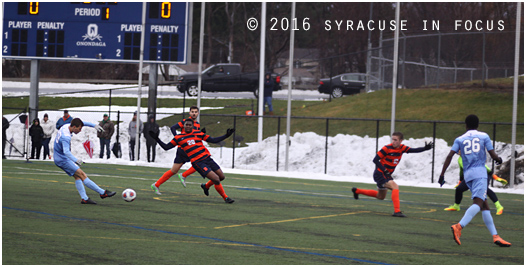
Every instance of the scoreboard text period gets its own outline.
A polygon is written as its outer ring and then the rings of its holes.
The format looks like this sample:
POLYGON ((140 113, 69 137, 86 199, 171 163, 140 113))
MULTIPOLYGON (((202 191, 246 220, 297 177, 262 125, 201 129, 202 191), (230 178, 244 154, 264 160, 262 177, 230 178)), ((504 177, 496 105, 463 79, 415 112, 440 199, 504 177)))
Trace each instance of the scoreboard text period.
MULTIPOLYGON (((2 55, 4 58, 23 59, 72 60, 109 62, 138 62, 140 55, 140 44, 142 24, 142 2, 114 2, 94 3, 79 2, 75 3, 65 2, 4 2, 2 55)), ((144 63, 154 63, 186 64, 188 20, 188 3, 182 2, 151 2, 146 4, 146 16, 144 50, 144 63)))

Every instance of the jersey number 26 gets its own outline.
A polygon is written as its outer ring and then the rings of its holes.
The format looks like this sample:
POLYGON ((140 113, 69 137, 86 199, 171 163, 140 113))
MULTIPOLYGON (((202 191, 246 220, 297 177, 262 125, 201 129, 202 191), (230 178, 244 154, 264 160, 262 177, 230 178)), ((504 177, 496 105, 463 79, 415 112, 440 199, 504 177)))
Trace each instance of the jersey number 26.
POLYGON ((481 148, 480 143, 480 139, 478 138, 474 138, 471 140, 466 140, 463 142, 464 148, 464 154, 466 155, 470 154, 474 152, 475 153, 479 152, 481 148))

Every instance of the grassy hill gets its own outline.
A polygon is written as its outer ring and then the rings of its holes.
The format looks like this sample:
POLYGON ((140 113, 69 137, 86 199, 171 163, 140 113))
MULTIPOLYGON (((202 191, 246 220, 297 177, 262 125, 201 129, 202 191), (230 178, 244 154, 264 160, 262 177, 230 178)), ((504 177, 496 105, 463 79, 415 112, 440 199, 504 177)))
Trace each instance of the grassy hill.
MULTIPOLYGON (((482 123, 512 123, 512 115, 513 93, 509 90, 471 89, 405 89, 397 90, 396 105, 396 119, 405 121, 396 123, 396 130, 404 132, 407 138, 433 137, 433 122, 405 122, 418 120, 427 121, 436 121, 436 136, 442 138, 449 142, 465 131, 463 123, 446 123, 454 121, 462 122, 467 114, 477 114, 482 123)), ((375 137, 378 124, 380 136, 389 134, 391 113, 392 90, 382 90, 376 92, 356 95, 328 101, 292 101, 292 116, 303 117, 291 120, 291 134, 298 132, 315 132, 321 135, 326 135, 327 118, 331 118, 329 122, 329 135, 333 136, 339 133, 375 137)), ((201 106, 216 107, 225 107, 217 110, 207 110, 202 112, 201 122, 211 135, 220 135, 234 123, 232 115, 243 116, 252 106, 256 109, 257 101, 253 99, 202 99, 201 106)), ((77 106, 108 105, 108 98, 86 98, 81 101, 77 98, 40 97, 39 109, 57 109, 77 106)), ((264 138, 274 135, 278 132, 278 116, 283 116, 280 120, 280 134, 285 133, 286 128, 287 100, 275 100, 273 101, 275 117, 264 119, 264 138)), ((257 141, 257 118, 237 117, 236 122, 237 133, 245 138, 242 143, 257 141)), ((28 104, 28 97, 24 98, 2 98, 3 113, 15 113, 5 108, 25 108, 28 104)), ((511 142, 511 125, 497 125, 496 141, 511 142)), ((158 99, 157 107, 182 107, 183 99, 158 99)), ((524 123, 524 97, 522 89, 518 99, 517 123, 524 123)), ((136 106, 136 98, 118 98, 112 97, 112 105, 136 106)), ((172 125, 183 118, 179 114, 158 121, 160 125, 172 125)), ((524 126, 517 126, 517 144, 524 144, 524 126)), ((480 130, 488 132, 493 138, 493 124, 481 124, 480 130)), ((196 104, 196 99, 186 99, 185 107, 196 104)), ((142 106, 147 107, 147 98, 142 100, 142 106)))

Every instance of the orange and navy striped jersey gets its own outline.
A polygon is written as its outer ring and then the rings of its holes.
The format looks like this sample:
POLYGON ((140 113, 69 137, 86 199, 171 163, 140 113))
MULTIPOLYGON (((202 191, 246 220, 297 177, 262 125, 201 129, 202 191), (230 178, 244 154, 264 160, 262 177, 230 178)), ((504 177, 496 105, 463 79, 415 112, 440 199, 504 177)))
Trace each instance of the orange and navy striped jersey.
POLYGON ((203 159, 210 156, 210 154, 206 147, 203 145, 202 140, 206 141, 210 136, 205 134, 198 130, 194 129, 192 132, 187 134, 184 130, 181 134, 175 135, 174 138, 169 142, 176 146, 180 146, 187 155, 192 163, 203 159))
MULTIPOLYGON (((194 130, 200 130, 200 123, 195 120, 194 121, 194 130)), ((184 129, 184 124, 185 120, 184 120, 183 120, 176 125, 178 125, 180 129, 184 129)), ((188 117, 186 120, 191 119, 193 120, 192 117, 188 117)))
MULTIPOLYGON (((410 149, 411 148, 407 146, 403 144, 402 144, 397 148, 395 148, 390 144, 385 146, 382 149, 377 152, 377 155, 380 159, 380 163, 391 173, 393 173, 396 167, 400 161, 403 153, 407 153, 410 149)), ((382 172, 381 168, 377 168, 378 171, 382 172)))
MULTIPOLYGON (((170 129, 172 133, 172 134, 177 135, 177 131, 175 130, 181 130, 181 132, 184 132, 184 124, 185 120, 180 121, 182 122, 178 122, 178 123, 173 125, 170 129)), ((195 120, 194 121, 194 130, 200 130, 200 123, 195 120)), ((190 117, 186 118, 189 119, 193 119, 190 117)))

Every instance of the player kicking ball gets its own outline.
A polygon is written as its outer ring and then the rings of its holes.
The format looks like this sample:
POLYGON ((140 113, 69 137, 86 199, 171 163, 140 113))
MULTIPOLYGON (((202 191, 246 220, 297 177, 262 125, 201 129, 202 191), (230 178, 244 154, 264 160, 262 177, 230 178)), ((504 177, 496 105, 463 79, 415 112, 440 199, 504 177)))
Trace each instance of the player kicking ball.
POLYGON ((78 134, 82 129, 84 125, 95 128, 97 131, 102 132, 103 130, 101 126, 88 122, 84 122, 78 118, 74 118, 70 124, 64 124, 59 130, 55 138, 54 151, 54 156, 53 156, 55 165, 65 171, 69 176, 73 176, 75 180, 75 185, 81 197, 81 204, 98 204, 88 197, 85 190, 84 185, 89 188, 98 193, 102 199, 113 196, 117 193, 100 188, 96 183, 92 181, 80 167, 83 163, 82 159, 78 159, 70 152, 72 134, 78 134))
POLYGON ((499 236, 495 227, 486 196, 488 187, 487 184, 488 175, 485 167, 486 155, 486 149, 492 158, 498 164, 502 164, 502 159, 495 152, 492 143, 488 134, 478 131, 479 120, 476 115, 468 115, 465 120, 467 132, 455 139, 454 143, 444 163, 439 179, 439 183, 442 187, 444 183, 444 175, 451 162, 453 156, 460 150, 463 164, 464 179, 472 194, 473 203, 466 211, 459 223, 451 226, 454 240, 459 245, 461 245, 460 238, 462 229, 466 227, 477 214, 481 211, 483 220, 486 226, 493 237, 493 242, 500 247, 508 247, 512 244, 504 240, 499 236))
POLYGON ((385 199, 388 189, 393 191, 392 192, 391 196, 394 208, 394 212, 392 216, 397 217, 406 217, 400 209, 399 188, 397 184, 393 179, 391 175, 400 161, 403 153, 418 153, 429 150, 433 147, 433 142, 426 143, 424 147, 416 148, 411 148, 402 144, 403 138, 403 134, 400 132, 394 132, 391 137, 392 143, 383 147, 380 151, 378 151, 373 161, 377 167, 374 172, 373 177, 379 190, 370 190, 353 187, 352 190, 355 199, 358 199, 360 194, 366 195, 381 200, 385 199))
POLYGON ((186 119, 184 123, 184 129, 181 134, 176 135, 167 145, 158 138, 158 133, 150 132, 149 133, 165 151, 178 146, 186 153, 196 171, 200 173, 203 178, 208 178, 210 181, 201 185, 205 195, 209 196, 209 188, 213 185, 216 190, 222 197, 225 202, 229 204, 233 203, 235 201, 227 196, 220 182, 226 178, 224 174, 216 162, 211 157, 209 152, 201 141, 205 141, 213 143, 218 143, 232 135, 236 129, 228 129, 225 135, 218 137, 212 137, 203 133, 199 130, 194 129, 194 121, 191 119, 186 119))

